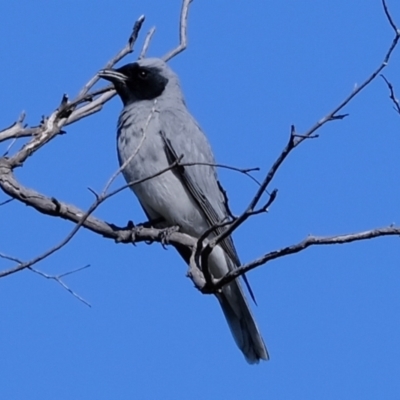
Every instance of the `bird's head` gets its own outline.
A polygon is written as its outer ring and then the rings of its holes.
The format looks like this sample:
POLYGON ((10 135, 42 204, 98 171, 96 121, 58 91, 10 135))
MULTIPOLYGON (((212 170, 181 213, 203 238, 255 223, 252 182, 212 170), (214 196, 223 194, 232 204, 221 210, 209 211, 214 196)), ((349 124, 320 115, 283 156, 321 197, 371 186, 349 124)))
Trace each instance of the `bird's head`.
POLYGON ((152 100, 160 96, 166 89, 168 83, 172 80, 177 80, 176 76, 163 60, 155 58, 145 58, 136 62, 125 65, 117 69, 104 69, 99 72, 99 76, 112 82, 117 92, 125 105, 129 104, 136 101, 147 100, 152 100))

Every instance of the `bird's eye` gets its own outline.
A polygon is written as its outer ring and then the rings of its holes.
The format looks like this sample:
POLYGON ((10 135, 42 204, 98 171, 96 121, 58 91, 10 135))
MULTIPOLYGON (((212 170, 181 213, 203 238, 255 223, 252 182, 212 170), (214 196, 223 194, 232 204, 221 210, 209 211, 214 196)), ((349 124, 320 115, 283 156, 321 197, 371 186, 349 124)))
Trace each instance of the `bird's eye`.
POLYGON ((141 69, 143 70, 140 70, 138 74, 139 78, 143 79, 147 78, 148 74, 148 71, 141 69))

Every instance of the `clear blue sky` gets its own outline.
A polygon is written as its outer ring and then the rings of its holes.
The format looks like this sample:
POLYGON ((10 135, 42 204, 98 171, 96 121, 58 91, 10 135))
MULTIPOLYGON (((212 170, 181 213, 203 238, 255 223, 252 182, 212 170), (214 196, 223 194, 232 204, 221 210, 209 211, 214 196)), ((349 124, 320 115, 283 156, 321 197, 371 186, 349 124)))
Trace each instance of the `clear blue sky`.
MULTIPOLYGON (((302 253, 273 262, 248 274, 259 304, 253 309, 271 354, 271 361, 250 367, 235 346, 215 298, 199 294, 185 275, 186 267, 172 247, 165 251, 159 245, 120 245, 82 230, 67 247, 36 267, 53 275, 90 264, 91 268, 64 279, 68 285, 93 305, 89 309, 56 284, 27 271, 0 280, 0 398, 9 400, 86 399, 400 399, 400 238, 384 238, 342 246, 312 248, 302 253)), ((240 167, 259 166, 264 173, 285 145, 292 123, 302 133, 333 108, 380 63, 393 37, 379 0, 349 1, 194 1, 189 17, 189 49, 170 63, 181 79, 188 106, 209 137, 219 162, 240 167)), ((344 110, 351 116, 322 128, 319 139, 307 141, 289 157, 272 184, 280 192, 269 213, 253 219, 233 235, 241 258, 245 263, 266 252, 301 240, 309 234, 328 235, 364 230, 400 222, 399 152, 400 148, 400 116, 393 111, 384 82, 379 78, 344 110)), ((0 3, 1 103, 0 127, 9 126, 24 109, 28 123, 34 125, 57 106, 64 92, 71 96, 124 45, 136 18, 143 12, 147 18, 144 28, 158 27, 148 55, 161 56, 176 44, 180 1, 130 0, 92 2, 73 0, 65 2, 15 0, 0 3)), ((87 187, 100 191, 116 168, 115 127, 121 104, 116 97, 98 114, 71 127, 27 162, 16 174, 25 185, 85 209, 94 200, 87 187)), ((70 223, 42 215, 14 201, 0 209, 0 251, 27 260, 59 242, 74 227, 70 223)), ((144 215, 132 193, 125 191, 102 206, 95 215, 117 224, 144 221, 144 215)), ((234 172, 219 171, 235 213, 242 211, 256 189, 253 183, 234 172)), ((385 73, 400 94, 400 48, 385 73)), ((400 27, 400 2, 387 0, 394 17, 400 27)), ((13 265, 0 260, 1 270, 13 265)), ((0 192, 0 202, 7 198, 0 192)))

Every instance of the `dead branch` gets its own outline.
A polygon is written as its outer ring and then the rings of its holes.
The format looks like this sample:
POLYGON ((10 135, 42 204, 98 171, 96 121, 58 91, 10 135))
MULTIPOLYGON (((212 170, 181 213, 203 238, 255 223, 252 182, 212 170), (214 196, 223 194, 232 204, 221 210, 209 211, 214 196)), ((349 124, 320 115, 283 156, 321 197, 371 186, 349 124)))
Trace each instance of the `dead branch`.
POLYGON ((14 198, 10 198, 0 203, 0 206, 3 206, 13 201, 14 200, 15 200, 14 198))
POLYGON ((59 284, 74 297, 89 307, 91 307, 90 303, 88 302, 75 292, 64 282, 63 282, 62 278, 68 275, 70 275, 74 273, 79 272, 89 267, 90 267, 90 265, 86 265, 86 266, 58 275, 50 275, 43 272, 35 269, 32 267, 28 267, 31 271, 47 279, 56 281, 59 284))
MULTIPOLYGON (((200 238, 194 238, 174 230, 169 230, 166 241, 165 230, 142 226, 119 227, 96 218, 91 214, 107 199, 125 189, 164 173, 178 166, 194 165, 181 163, 181 158, 164 170, 142 180, 130 183, 111 192, 107 192, 115 178, 131 159, 112 176, 101 193, 95 195, 95 200, 89 209, 84 211, 74 206, 46 196, 22 185, 14 178, 13 170, 24 163, 30 156, 60 133, 64 127, 101 110, 104 104, 116 94, 111 85, 91 92, 93 86, 98 80, 97 74, 83 87, 76 98, 71 101, 64 95, 58 108, 48 117, 43 119, 39 126, 28 128, 23 125, 24 115, 20 116, 14 124, 0 132, 0 142, 21 137, 33 138, 11 157, 0 157, 0 186, 10 197, 34 208, 41 213, 68 220, 76 224, 70 233, 56 246, 28 262, 24 262, 16 258, 0 254, 0 257, 16 263, 13 268, 0 272, 0 278, 27 268, 46 278, 55 280, 76 297, 84 301, 63 283, 61 279, 65 274, 54 276, 45 274, 33 268, 35 264, 57 251, 67 244, 82 226, 107 238, 123 243, 155 242, 177 246, 187 246, 192 253, 189 275, 198 289, 206 293, 215 293, 224 285, 248 271, 275 259, 302 251, 313 245, 341 244, 383 236, 400 234, 400 228, 391 226, 386 228, 351 234, 328 237, 309 237, 301 242, 266 254, 253 262, 244 265, 218 280, 214 280, 206 267, 202 273, 201 265, 206 265, 208 256, 214 247, 240 226, 250 217, 266 211, 275 199, 277 191, 273 189, 264 205, 259 206, 260 201, 283 162, 294 149, 305 140, 318 137, 315 132, 328 122, 344 118, 347 114, 338 113, 375 79, 378 74, 386 67, 400 39, 400 32, 390 15, 385 0, 382 0, 384 11, 389 23, 395 32, 395 36, 381 63, 366 80, 341 102, 336 108, 321 119, 304 134, 299 134, 292 125, 288 142, 267 173, 262 183, 258 182, 259 188, 246 209, 238 218, 231 215, 232 221, 223 221, 217 226, 212 227, 200 238), (210 233, 221 227, 226 229, 214 239, 208 241, 207 238, 210 233)), ((180 44, 162 58, 167 61, 185 49, 187 45, 187 23, 190 0, 183 0, 180 22, 180 44)), ((141 16, 136 22, 126 45, 105 67, 110 68, 132 51, 145 17, 141 16)), ((144 57, 155 29, 151 29, 148 34, 139 57, 144 57)), ((214 165, 236 170, 254 179, 249 173, 254 169, 240 169, 216 164, 214 165)))
MULTIPOLYGON (((92 114, 101 110, 104 104, 114 96, 115 92, 112 86, 108 86, 99 90, 89 92, 92 87, 100 79, 96 73, 83 87, 75 99, 69 102, 68 96, 64 95, 58 108, 48 117, 43 119, 38 127, 28 128, 22 125, 25 116, 23 113, 12 126, 0 132, 0 142, 9 139, 21 137, 32 137, 32 139, 26 144, 14 155, 9 159, 13 168, 20 166, 29 156, 33 154, 40 148, 62 132, 62 128, 92 114)), ((144 21, 144 16, 140 16, 135 23, 131 34, 125 47, 114 56, 105 66, 105 68, 110 68, 132 51, 142 25, 144 21)))
POLYGON ((400 114, 400 102, 398 98, 396 97, 393 85, 391 84, 383 74, 381 74, 382 79, 383 79, 388 87, 389 91, 389 97, 392 101, 394 105, 393 107, 398 114, 400 114))
MULTIPOLYGON (((104 69, 108 69, 113 67, 118 62, 129 54, 133 52, 133 47, 138 37, 140 31, 145 19, 144 14, 138 18, 134 24, 131 35, 129 37, 126 46, 122 49, 105 65, 104 69)), ((83 97, 86 96, 90 89, 96 84, 100 77, 96 74, 82 89, 78 95, 78 99, 83 97)))
POLYGON ((176 48, 172 50, 161 58, 166 62, 168 61, 186 49, 187 45, 187 26, 189 7, 192 0, 184 0, 182 4, 181 14, 180 19, 180 27, 179 31, 180 43, 176 48))
POLYGON ((145 58, 148 49, 153 36, 156 30, 156 27, 152 27, 147 34, 142 48, 141 52, 139 56, 139 59, 145 58))
POLYGON ((328 237, 309 236, 301 242, 285 247, 281 249, 272 251, 259 258, 232 271, 220 279, 213 282, 214 286, 212 290, 216 291, 234 279, 259 266, 264 265, 273 260, 286 256, 300 252, 311 246, 343 244, 386 236, 400 236, 400 227, 389 226, 382 228, 369 230, 367 231, 350 234, 346 234, 328 237))
MULTIPOLYGON (((136 151, 130 159, 123 165, 116 172, 107 183, 100 195, 95 193, 95 201, 85 213, 73 206, 61 202, 54 198, 49 198, 34 191, 26 188, 16 181, 12 173, 12 169, 10 165, 6 166, 5 159, 0 159, 0 185, 6 193, 28 205, 32 206, 37 210, 42 213, 67 219, 76 223, 71 232, 59 243, 53 247, 30 261, 24 262, 14 259, 19 264, 14 267, 0 273, 0 277, 9 275, 31 267, 53 254, 69 243, 79 230, 83 226, 94 231, 96 227, 103 236, 112 238, 118 242, 131 243, 142 241, 160 241, 162 238, 163 229, 152 229, 151 235, 145 235, 141 241, 139 237, 138 230, 142 233, 143 227, 139 227, 135 230, 129 229, 129 234, 121 236, 122 229, 91 217, 92 213, 105 201, 109 198, 115 195, 125 188, 133 186, 154 178, 174 168, 179 165, 179 159, 168 167, 150 176, 128 184, 110 193, 107 193, 109 187, 116 177, 138 152, 136 151), (109 232, 109 228, 113 229, 114 233, 109 232), (155 234, 158 240, 153 239, 155 234)), ((187 243, 186 237, 183 242, 187 243)), ((145 137, 145 127, 143 135, 145 137)))
POLYGON ((294 126, 292 125, 288 142, 266 175, 264 180, 248 206, 244 212, 223 232, 208 243, 207 247, 213 248, 230 235, 251 216, 254 215, 254 211, 263 194, 268 188, 275 175, 284 161, 294 149, 307 139, 315 136, 315 132, 327 123, 338 119, 342 119, 348 114, 337 114, 347 105, 364 89, 373 81, 388 64, 392 54, 397 46, 400 39, 400 31, 396 26, 391 17, 387 7, 386 0, 382 0, 382 2, 385 14, 390 24, 395 31, 395 35, 382 61, 376 69, 372 72, 368 78, 349 95, 337 106, 330 112, 309 129, 306 133, 299 135, 296 131, 294 126))

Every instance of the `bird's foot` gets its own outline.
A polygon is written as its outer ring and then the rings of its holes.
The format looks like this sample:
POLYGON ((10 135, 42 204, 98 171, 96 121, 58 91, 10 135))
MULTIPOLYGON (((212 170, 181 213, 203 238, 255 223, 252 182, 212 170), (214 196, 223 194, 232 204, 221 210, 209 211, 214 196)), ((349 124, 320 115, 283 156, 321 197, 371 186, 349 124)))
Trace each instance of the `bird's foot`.
POLYGON ((171 234, 179 231, 180 230, 179 226, 171 226, 160 230, 159 237, 161 241, 161 245, 162 245, 164 249, 166 249, 166 245, 170 244, 169 243, 170 236, 171 234))
POLYGON ((111 223, 107 224, 115 231, 118 232, 118 237, 114 240, 118 243, 127 243, 131 242, 134 246, 135 245, 136 233, 143 227, 137 226, 131 221, 128 221, 127 225, 124 227, 120 227, 115 225, 111 223))

